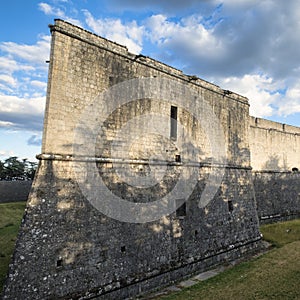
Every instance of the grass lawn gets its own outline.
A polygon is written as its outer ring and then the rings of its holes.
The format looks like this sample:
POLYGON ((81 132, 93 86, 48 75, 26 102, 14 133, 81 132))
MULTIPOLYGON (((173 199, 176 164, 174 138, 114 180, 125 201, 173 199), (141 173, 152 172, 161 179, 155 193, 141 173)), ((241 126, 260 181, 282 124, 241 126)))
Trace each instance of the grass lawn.
POLYGON ((24 211, 26 202, 16 202, 12 203, 6 203, 0 204, 0 294, 1 292, 8 269, 8 267, 15 244, 16 239, 19 228, 24 211))
MULTIPOLYGON (((262 226, 260 231, 264 234, 264 239, 272 243, 274 247, 270 252, 246 262, 241 263, 225 271, 214 277, 188 288, 184 289, 180 292, 157 298, 155 299, 174 300, 211 299, 215 300, 222 299, 280 299, 300 299, 300 219, 291 221, 262 226)), ((0 291, 1 291, 7 272, 9 263, 13 250, 18 230, 25 207, 25 202, 0 204, 0 291)))

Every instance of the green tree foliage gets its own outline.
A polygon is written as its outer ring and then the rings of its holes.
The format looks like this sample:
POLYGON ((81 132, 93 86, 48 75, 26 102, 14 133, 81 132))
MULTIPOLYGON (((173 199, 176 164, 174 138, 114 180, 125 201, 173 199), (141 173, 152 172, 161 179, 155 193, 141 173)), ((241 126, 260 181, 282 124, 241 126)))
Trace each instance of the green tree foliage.
POLYGON ((0 159, 0 180, 4 179, 5 177, 5 168, 4 164, 0 159))
POLYGON ((34 177, 37 166, 37 162, 31 162, 26 159, 21 159, 23 160, 17 159, 19 158, 15 156, 7 158, 3 163, 0 159, 0 179, 3 180, 32 180, 34 177))

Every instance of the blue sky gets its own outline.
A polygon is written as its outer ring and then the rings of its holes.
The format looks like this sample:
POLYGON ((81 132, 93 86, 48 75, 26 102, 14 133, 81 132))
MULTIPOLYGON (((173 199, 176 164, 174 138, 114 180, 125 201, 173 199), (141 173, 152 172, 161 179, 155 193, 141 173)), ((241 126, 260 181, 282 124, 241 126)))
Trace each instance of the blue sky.
POLYGON ((79 1, 63 0, 27 1, 12 0, 1 2, 0 23, 0 161, 12 155, 33 160, 41 151, 41 141, 46 90, 48 65, 44 62, 49 59, 50 39, 48 24, 53 24, 55 18, 63 19, 128 47, 131 52, 143 54, 159 60, 182 70, 187 74, 194 75, 241 94, 249 98, 251 115, 293 125, 300 126, 300 17, 299 1, 295 0, 284 1, 272 0, 202 0, 169 1, 163 0, 146 1, 142 0, 113 0, 107 1, 83 0, 79 1))

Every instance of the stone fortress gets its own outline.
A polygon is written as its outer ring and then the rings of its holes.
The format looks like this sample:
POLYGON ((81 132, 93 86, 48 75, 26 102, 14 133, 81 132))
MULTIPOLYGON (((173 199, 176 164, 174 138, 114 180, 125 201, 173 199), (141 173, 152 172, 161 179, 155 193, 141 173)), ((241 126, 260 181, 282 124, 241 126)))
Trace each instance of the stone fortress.
POLYGON ((50 26, 52 41, 42 151, 39 167, 29 197, 4 291, 4 299, 86 299, 124 299, 137 296, 230 261, 253 255, 263 248, 258 223, 300 217, 300 128, 250 117, 248 99, 193 76, 185 75, 180 71, 150 58, 129 53, 126 48, 61 20, 55 20, 55 24, 50 26), (126 99, 117 106, 113 98, 126 99))

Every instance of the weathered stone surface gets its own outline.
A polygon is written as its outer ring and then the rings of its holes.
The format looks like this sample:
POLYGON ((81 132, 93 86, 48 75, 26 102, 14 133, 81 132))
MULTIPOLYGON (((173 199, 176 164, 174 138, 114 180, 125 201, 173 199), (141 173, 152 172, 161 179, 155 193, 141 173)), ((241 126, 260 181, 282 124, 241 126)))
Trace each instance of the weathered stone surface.
POLYGON ((253 180, 256 198, 258 215, 261 223, 267 223, 296 218, 300 217, 300 128, 257 118, 250 118, 250 141, 251 163, 253 170, 253 180))
POLYGON ((253 179, 257 203, 257 210, 260 221, 262 224, 298 218, 300 217, 300 173, 292 172, 272 172, 254 172, 253 179))
POLYGON ((251 117, 250 120, 250 137, 251 165, 254 171, 271 171, 282 172, 292 171, 293 168, 300 170, 300 128, 263 119, 251 117))

